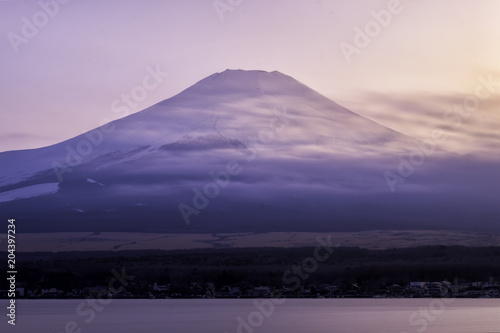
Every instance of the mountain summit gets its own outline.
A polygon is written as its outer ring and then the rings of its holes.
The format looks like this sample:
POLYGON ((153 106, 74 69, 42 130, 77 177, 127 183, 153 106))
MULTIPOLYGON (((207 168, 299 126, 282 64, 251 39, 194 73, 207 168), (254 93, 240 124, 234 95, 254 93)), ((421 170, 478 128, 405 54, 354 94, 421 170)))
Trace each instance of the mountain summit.
POLYGON ((279 145, 281 149, 293 150, 305 146, 311 146, 315 152, 355 155, 365 152, 400 153, 415 145, 416 141, 347 110, 292 78, 278 72, 228 70, 209 76, 177 95, 144 110, 55 145, 40 149, 0 153, 3 175, 0 179, 0 190, 6 186, 32 179, 34 174, 42 173, 50 178, 53 170, 59 181, 76 164, 85 164, 92 161, 99 161, 100 169, 108 163, 115 163, 158 151, 160 147, 189 148, 193 144, 209 148, 212 139, 216 149, 221 140, 237 141, 244 144, 250 144, 249 139, 255 139, 259 133, 263 135, 273 126, 273 142, 273 147, 279 145), (288 141, 278 139, 279 134, 294 132, 288 141), (286 129, 284 133, 279 129, 286 129))
POLYGON ((228 70, 207 77, 175 96, 143 110, 53 146, 38 149, 0 153, 0 209, 23 221, 26 231, 112 231, 213 232, 289 230, 349 230, 367 228, 412 228, 449 225, 461 213, 451 210, 451 198, 440 199, 441 206, 429 199, 429 193, 451 194, 463 201, 467 196, 461 187, 441 186, 443 179, 434 181, 443 170, 430 161, 396 196, 389 191, 383 172, 403 167, 413 167, 404 158, 420 147, 420 142, 363 117, 339 105, 294 79, 279 72, 228 70), (418 210, 418 205, 432 204, 427 210, 418 210))

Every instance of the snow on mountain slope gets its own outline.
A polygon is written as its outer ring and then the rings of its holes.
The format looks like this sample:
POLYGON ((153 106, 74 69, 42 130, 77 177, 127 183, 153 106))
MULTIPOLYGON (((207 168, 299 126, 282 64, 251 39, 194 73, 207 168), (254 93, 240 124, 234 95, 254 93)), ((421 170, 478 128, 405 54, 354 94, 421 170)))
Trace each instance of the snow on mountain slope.
MULTIPOLYGON (((417 141, 360 116, 342 107, 288 76, 277 72, 226 70, 225 72, 214 74, 204 79, 177 95, 147 109, 55 145, 38 149, 0 153, 1 174, 0 179, 0 189, 38 177, 47 177, 65 168, 69 169, 99 158, 99 168, 140 158, 168 145, 182 147, 187 140, 206 140, 207 147, 212 143, 216 148, 218 143, 209 141, 216 137, 222 140, 237 142, 250 146, 259 136, 273 135, 273 154, 301 158, 310 153, 326 155, 339 154, 356 155, 374 153, 379 154, 404 152, 416 146, 417 141), (285 129, 288 135, 286 140, 274 140, 281 128, 285 129), (279 129, 270 134, 269 128, 279 129)), ((64 173, 58 179, 64 178, 64 173)))
POLYGON ((92 179, 88 178, 86 178, 86 180, 88 183, 95 184, 102 186, 104 186, 103 184, 92 179))
POLYGON ((0 202, 7 202, 15 200, 36 197, 42 195, 55 194, 58 190, 58 183, 44 183, 46 184, 41 184, 29 186, 24 187, 13 190, 0 193, 0 202))
POLYGON ((487 228, 500 225, 499 186, 495 185, 500 176, 496 163, 476 161, 436 151, 431 158, 414 156, 416 168, 402 162, 421 147, 421 142, 365 118, 339 105, 292 78, 278 72, 227 70, 207 77, 177 95, 144 110, 55 145, 39 149, 0 153, 0 195, 11 201, 0 203, 2 211, 21 220, 28 231, 140 231, 169 232, 312 231, 380 229, 487 228), (384 174, 387 169, 406 174, 397 193, 390 193, 384 174), (16 191, 26 191, 43 195, 17 200, 16 191), (192 208, 188 227, 180 210, 180 206, 192 208), (54 184, 43 192, 42 184, 54 184))

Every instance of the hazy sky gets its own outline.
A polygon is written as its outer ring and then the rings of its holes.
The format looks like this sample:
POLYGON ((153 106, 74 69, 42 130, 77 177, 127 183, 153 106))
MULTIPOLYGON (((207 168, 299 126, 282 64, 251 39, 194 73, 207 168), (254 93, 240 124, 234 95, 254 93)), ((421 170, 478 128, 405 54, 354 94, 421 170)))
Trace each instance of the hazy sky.
POLYGON ((0 1, 0 98, 2 117, 0 124, 0 151, 41 147, 67 139, 121 116, 113 111, 112 104, 124 94, 130 94, 134 87, 143 85, 143 79, 152 71, 161 71, 157 81, 146 81, 149 89, 131 109, 133 113, 178 93, 204 77, 228 68, 277 70, 293 77, 335 101, 380 123, 424 140, 437 128, 451 133, 443 148, 459 152, 496 152, 500 146, 498 130, 500 123, 500 1, 445 0, 423 1, 402 0, 399 5, 387 0, 328 1, 266 0, 90 1, 74 0, 64 5, 51 0, 0 1), (450 119, 454 105, 468 104, 468 111, 462 111, 459 125, 450 119), (368 29, 369 36, 357 36, 358 29, 368 29), (374 22, 373 11, 378 13, 382 24, 374 22))

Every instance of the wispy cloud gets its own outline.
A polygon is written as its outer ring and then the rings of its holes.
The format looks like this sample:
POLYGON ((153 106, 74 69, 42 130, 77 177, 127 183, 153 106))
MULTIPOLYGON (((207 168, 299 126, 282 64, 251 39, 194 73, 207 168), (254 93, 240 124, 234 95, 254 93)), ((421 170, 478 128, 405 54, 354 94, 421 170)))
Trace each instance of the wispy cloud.
POLYGON ((429 92, 401 94, 386 94, 375 92, 366 92, 356 95, 356 98, 347 98, 341 102, 354 111, 383 125, 421 140, 431 137, 433 131, 440 130, 446 133, 447 139, 440 142, 440 147, 451 152, 463 154, 470 153, 487 155, 496 152, 500 146, 500 111, 500 91, 481 102, 475 111, 471 112, 469 116, 462 119, 460 126, 453 126, 445 117, 457 106, 461 105, 463 101, 469 94, 465 93, 458 93, 446 95, 439 95, 429 92))

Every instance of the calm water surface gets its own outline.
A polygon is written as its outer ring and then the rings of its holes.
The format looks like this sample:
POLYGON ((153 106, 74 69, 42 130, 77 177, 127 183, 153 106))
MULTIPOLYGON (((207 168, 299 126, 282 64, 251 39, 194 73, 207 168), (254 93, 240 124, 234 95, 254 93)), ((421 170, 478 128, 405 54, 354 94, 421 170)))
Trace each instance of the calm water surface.
POLYGON ((419 333, 500 332, 500 299, 461 299, 453 300, 429 299, 313 299, 309 300, 289 299, 280 304, 283 300, 256 299, 223 300, 219 299, 181 300, 108 300, 109 304, 88 303, 84 300, 17 300, 16 327, 8 325, 4 309, 0 332, 17 332, 76 333, 80 332, 99 333, 172 332, 176 333, 225 332, 251 333, 255 332, 300 333, 340 332, 344 333, 419 333))

